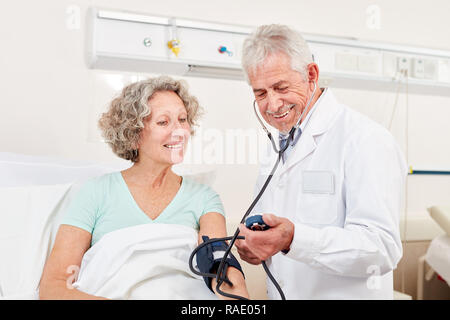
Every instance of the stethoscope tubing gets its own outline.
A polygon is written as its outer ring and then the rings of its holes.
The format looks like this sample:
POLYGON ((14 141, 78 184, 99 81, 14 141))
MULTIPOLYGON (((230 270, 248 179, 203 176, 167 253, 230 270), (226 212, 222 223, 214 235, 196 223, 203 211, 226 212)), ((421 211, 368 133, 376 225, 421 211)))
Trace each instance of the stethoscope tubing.
MULTIPOLYGON (((220 287, 226 278, 223 273, 226 273, 225 262, 234 244, 237 239, 244 239, 244 236, 238 236, 240 232, 239 227, 237 229, 232 237, 228 237, 211 239, 199 245, 192 253, 189 260, 189 264, 191 271, 198 275, 214 278, 215 277, 217 281, 216 290, 221 295, 231 298, 243 300, 249 300, 243 297, 226 293, 220 290, 220 287), (200 248, 215 241, 220 241, 231 240, 226 251, 225 252, 217 270, 217 274, 201 273, 195 270, 192 265, 193 258, 200 248)), ((278 155, 277 160, 272 170, 260 191, 246 212, 241 220, 241 224, 245 222, 245 220, 261 197, 271 180, 281 160, 282 156, 289 146, 289 145, 293 140, 295 132, 299 127, 302 119, 306 111, 309 107, 315 94, 318 85, 314 82, 314 87, 313 92, 295 126, 293 126, 289 132, 288 141, 284 147, 280 149, 277 148, 271 133, 264 124, 259 115, 256 109, 256 99, 253 103, 254 110, 257 118, 272 144, 273 149, 278 155)), ((262 261, 262 265, 268 276, 278 291, 282 299, 285 300, 285 296, 281 288, 270 272, 264 260, 262 261)))

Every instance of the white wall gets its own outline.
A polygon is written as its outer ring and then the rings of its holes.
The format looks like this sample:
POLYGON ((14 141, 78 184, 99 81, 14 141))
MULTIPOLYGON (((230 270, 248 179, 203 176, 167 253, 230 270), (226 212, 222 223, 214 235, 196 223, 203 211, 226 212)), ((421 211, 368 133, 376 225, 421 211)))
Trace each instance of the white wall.
MULTIPOLYGON (((286 23, 303 32, 350 37, 368 40, 450 50, 449 20, 450 4, 449 0, 435 0, 431 2, 404 0, 393 1, 385 0, 300 1, 288 0, 269 1, 213 0, 190 1, 180 0, 163 1, 135 0, 124 1, 100 0, 69 0, 23 1, 1 1, 0 8, 0 82, 1 88, 0 151, 5 151, 37 155, 49 155, 106 162, 118 161, 106 146, 98 141, 95 123, 100 113, 115 93, 114 83, 132 81, 138 75, 87 69, 85 62, 85 13, 89 6, 138 12, 252 26, 270 23, 286 23), (372 4, 378 4, 381 9, 381 27, 378 31, 366 26, 366 8, 372 4), (67 28, 67 8, 73 4, 81 9, 80 29, 67 28)), ((409 95, 409 132, 407 149, 405 132, 406 116, 406 97, 402 92, 391 131, 408 155, 409 163, 416 166, 450 168, 450 96, 433 96, 409 95)), ((231 129, 259 128, 251 110, 252 96, 251 91, 245 82, 194 78, 186 78, 193 93, 197 95, 207 112, 202 122, 202 129, 218 129, 224 132, 231 129)), ((238 220, 252 200, 253 185, 258 167, 252 164, 222 164, 215 166, 218 170, 214 187, 220 193, 228 215, 238 220)), ((414 217, 424 216, 426 207, 433 204, 450 202, 450 177, 413 176, 408 181, 408 215, 414 217)), ((383 125, 387 125, 394 103, 395 93, 348 89, 335 89, 335 93, 341 101, 366 114, 383 125)))

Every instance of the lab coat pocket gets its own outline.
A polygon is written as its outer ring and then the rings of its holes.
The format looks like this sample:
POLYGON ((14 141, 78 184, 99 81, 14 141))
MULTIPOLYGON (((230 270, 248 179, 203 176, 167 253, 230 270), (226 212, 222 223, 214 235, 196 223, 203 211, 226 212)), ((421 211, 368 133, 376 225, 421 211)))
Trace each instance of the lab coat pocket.
POLYGON ((300 208, 300 212, 297 214, 297 218, 300 223, 310 224, 315 225, 333 225, 337 220, 338 216, 336 198, 336 194, 329 194, 307 193, 302 193, 298 199, 298 203, 297 207, 300 208))

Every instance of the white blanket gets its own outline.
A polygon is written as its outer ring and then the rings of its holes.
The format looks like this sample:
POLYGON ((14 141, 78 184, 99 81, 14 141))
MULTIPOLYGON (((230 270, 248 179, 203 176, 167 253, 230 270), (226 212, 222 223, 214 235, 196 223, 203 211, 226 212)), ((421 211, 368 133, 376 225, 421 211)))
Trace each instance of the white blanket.
POLYGON ((73 283, 73 287, 84 292, 113 299, 217 299, 215 295, 207 288, 202 278, 192 273, 189 268, 188 262, 190 254, 197 245, 198 234, 194 229, 180 225, 166 224, 146 224, 118 230, 105 235, 91 248, 84 255, 77 281, 73 283))

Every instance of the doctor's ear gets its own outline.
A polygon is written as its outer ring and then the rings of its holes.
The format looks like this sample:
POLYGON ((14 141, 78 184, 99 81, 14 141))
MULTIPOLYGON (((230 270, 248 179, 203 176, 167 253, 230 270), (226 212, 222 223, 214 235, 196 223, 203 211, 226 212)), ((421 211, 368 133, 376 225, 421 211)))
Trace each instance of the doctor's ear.
POLYGON ((313 62, 314 63, 310 63, 307 67, 307 76, 308 82, 317 82, 319 77, 319 69, 317 64, 313 62))

